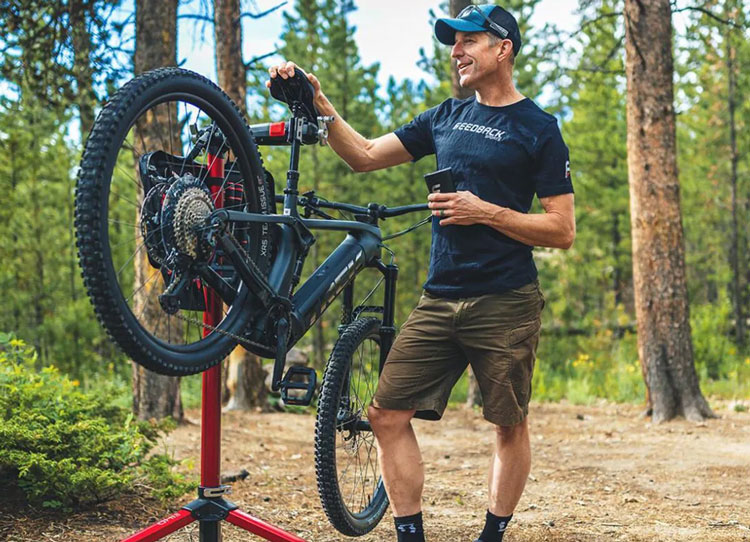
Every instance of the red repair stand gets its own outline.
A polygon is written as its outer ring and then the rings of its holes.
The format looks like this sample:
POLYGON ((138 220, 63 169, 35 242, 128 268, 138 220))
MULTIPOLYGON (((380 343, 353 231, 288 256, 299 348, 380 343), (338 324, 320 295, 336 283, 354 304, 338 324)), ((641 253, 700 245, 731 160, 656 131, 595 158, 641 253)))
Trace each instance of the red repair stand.
MULTIPOLYGON (((199 498, 184 507, 179 511, 161 520, 149 527, 121 541, 122 542, 154 542, 195 521, 199 521, 199 542, 222 542, 220 521, 225 520, 268 541, 277 542, 305 542, 304 540, 239 510, 236 505, 223 498, 230 487, 220 485, 221 363, 203 373, 202 390, 201 434, 201 483, 198 490, 199 498)), ((218 325, 222 315, 222 301, 213 291, 205 289, 206 307, 204 314, 204 323, 213 326, 218 325)), ((224 160, 208 154, 211 177, 222 179, 224 175, 224 160)), ((223 206, 222 195, 218 194, 217 208, 223 206)), ((212 186, 212 193, 216 197, 220 187, 212 186)), ((204 328, 204 335, 210 332, 209 328, 204 328)))

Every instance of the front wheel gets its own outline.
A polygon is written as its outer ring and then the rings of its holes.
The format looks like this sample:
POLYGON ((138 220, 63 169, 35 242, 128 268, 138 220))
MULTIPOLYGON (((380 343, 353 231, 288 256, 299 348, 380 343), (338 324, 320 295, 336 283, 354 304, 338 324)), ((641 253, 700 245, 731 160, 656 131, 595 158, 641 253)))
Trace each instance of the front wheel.
POLYGON ((349 536, 361 536, 372 530, 382 518, 388 506, 388 499, 379 468, 375 437, 371 430, 367 416, 367 409, 375 392, 378 380, 381 354, 380 320, 373 318, 357 319, 347 327, 338 340, 327 364, 318 405, 315 434, 315 457, 318 488, 323 508, 331 524, 340 532, 349 536))

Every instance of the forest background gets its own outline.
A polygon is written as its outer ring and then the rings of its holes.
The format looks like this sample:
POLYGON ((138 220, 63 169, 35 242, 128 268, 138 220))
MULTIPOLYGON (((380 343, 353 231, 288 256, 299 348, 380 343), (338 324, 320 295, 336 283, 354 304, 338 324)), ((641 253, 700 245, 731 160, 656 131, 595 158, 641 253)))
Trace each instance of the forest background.
MULTIPOLYGON (((79 1, 90 48, 86 55, 76 54, 77 26, 66 3, 30 1, 0 3, 5 37, 1 39, 0 162, 0 256, 1 330, 33 347, 35 369, 53 365, 81 390, 107 389, 118 405, 128 407, 132 404, 131 365, 102 332, 82 285, 76 255, 72 217, 76 172, 86 132, 102 103, 133 74, 133 5, 115 0, 79 1)), ((571 250, 534 249, 541 282, 547 301, 534 381, 536 400, 644 402, 645 388, 637 351, 626 142, 625 31, 620 0, 579 0, 574 31, 531 24, 540 0, 512 0, 504 4, 519 17, 526 45, 516 64, 517 86, 522 93, 537 100, 558 117, 571 156, 578 234, 571 250)), ((672 6, 683 22, 674 42, 678 153, 692 339, 701 387, 706 396, 743 400, 750 398, 750 348, 745 330, 750 306, 750 135, 750 43, 747 26, 750 4, 746 0, 681 1, 672 6)), ((283 119, 288 112, 268 97, 264 84, 270 62, 281 57, 292 59, 321 78, 325 92, 348 122, 368 138, 389 132, 452 95, 449 49, 437 44, 422 51, 412 79, 391 80, 379 87, 379 65, 361 62, 350 17, 359 3, 349 0, 299 0, 285 4, 277 51, 259 51, 257 57, 245 59, 247 79, 246 105, 249 123, 283 119)), ((327 148, 310 147, 302 152, 300 186, 330 199, 365 204, 372 200, 396 206, 426 200, 422 175, 434 169, 433 158, 373 173, 355 174, 327 148)), ((390 242, 400 269, 397 322, 402 323, 417 301, 426 275, 430 242, 428 227, 390 242)), ((300 344, 312 365, 321 371, 335 338, 339 314, 335 305, 300 344)), ((213 41, 212 7, 207 0, 179 2, 178 26, 188 26, 193 40, 213 41)), ((280 193, 287 165, 286 149, 262 150, 280 193)), ((183 404, 188 407, 199 405, 199 377, 182 378, 183 404)), ((340 239, 325 233, 315 246, 306 274, 340 239)), ((251 24, 266 24, 258 16, 269 7, 246 2, 251 18, 244 40, 252 40, 251 24)), ((387 233, 406 228, 417 218, 404 216, 384 223, 387 233)), ((453 401, 464 401, 468 385, 463 379, 454 391, 453 401)), ((431 33, 431 21, 414 21, 414 32, 431 33)), ((357 294, 363 297, 377 277, 363 278, 357 294)), ((436 1, 432 17, 445 16, 447 4, 436 1)), ((537 201, 531 212, 542 212, 537 201)))

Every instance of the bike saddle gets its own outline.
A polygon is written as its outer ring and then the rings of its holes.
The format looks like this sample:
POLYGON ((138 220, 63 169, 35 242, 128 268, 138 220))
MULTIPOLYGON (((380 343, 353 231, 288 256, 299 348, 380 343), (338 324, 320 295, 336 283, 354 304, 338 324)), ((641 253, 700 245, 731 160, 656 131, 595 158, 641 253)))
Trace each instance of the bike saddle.
POLYGON ((285 79, 280 76, 271 79, 271 85, 270 90, 271 96, 278 100, 287 104, 294 111, 296 104, 298 112, 302 114, 310 123, 317 124, 318 113, 313 103, 314 89, 312 85, 300 68, 295 68, 295 76, 285 79))

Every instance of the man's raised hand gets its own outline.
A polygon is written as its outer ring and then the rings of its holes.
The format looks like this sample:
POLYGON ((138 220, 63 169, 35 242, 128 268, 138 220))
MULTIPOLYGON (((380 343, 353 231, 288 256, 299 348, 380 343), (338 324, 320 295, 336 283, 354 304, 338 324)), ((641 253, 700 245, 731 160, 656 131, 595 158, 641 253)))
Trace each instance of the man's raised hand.
MULTIPOLYGON (((305 75, 313 86, 314 92, 314 100, 317 100, 321 94, 321 88, 320 81, 312 74, 306 73, 293 62, 289 61, 284 61, 276 66, 269 67, 269 74, 272 80, 279 75, 282 79, 287 79, 294 76, 295 68, 299 68, 305 75)), ((271 80, 267 80, 266 85, 269 89, 271 85, 271 80)))

